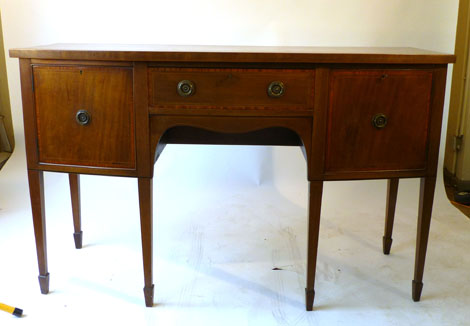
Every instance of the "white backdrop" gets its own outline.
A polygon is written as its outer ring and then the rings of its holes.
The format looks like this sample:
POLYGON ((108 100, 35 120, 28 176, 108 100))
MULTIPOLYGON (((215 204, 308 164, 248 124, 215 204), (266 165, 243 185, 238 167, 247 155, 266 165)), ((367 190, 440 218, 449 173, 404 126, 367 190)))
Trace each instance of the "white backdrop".
MULTIPOLYGON (((458 5, 458 0, 355 0, 251 0, 223 1, 198 0, 158 1, 88 0, 73 1, 55 0, 0 0, 6 52, 10 48, 60 42, 105 43, 219 44, 326 46, 410 46, 445 52, 453 53, 458 5)), ((172 167, 164 173, 174 173, 168 177, 178 180, 187 180, 186 185, 212 180, 219 183, 237 182, 261 183, 275 180, 277 184, 296 186, 299 182, 305 182, 306 173, 302 155, 298 149, 278 148, 241 147, 235 149, 193 146, 182 150, 167 149, 165 164, 172 167)), ((7 67, 17 147, 14 156, 24 156, 24 148, 18 60, 7 58, 7 67)))
MULTIPOLYGON (((202 325, 256 325, 290 324, 359 325, 419 324, 432 325, 456 325, 469 319, 469 271, 470 224, 446 199, 441 179, 437 187, 427 263, 424 300, 417 306, 410 301, 410 291, 419 187, 416 179, 400 181, 392 258, 380 254, 385 204, 385 181, 326 182, 324 190, 317 276, 317 303, 322 307, 313 314, 305 314, 302 296, 305 278, 307 184, 305 163, 299 148, 199 146, 168 145, 155 167, 155 264, 157 309, 145 309, 143 305, 137 191, 135 179, 86 176, 82 178, 82 210, 85 250, 75 252, 72 242, 72 220, 66 174, 46 173, 45 183, 51 286, 54 295, 40 296, 37 284, 37 270, 26 173, 18 61, 7 57, 7 67, 16 140, 16 151, 0 173, 0 248, 16 248, 0 251, 0 261, 10 263, 1 270, 0 298, 22 307, 30 317, 22 319, 23 325, 61 324, 80 325, 87 324, 184 325, 188 323, 202 325), (294 266, 284 274, 270 273, 273 266, 294 266)), ((106 0, 0 0, 5 49, 59 42, 154 43, 327 46, 410 46, 453 53, 458 0, 153 0, 106 0)))

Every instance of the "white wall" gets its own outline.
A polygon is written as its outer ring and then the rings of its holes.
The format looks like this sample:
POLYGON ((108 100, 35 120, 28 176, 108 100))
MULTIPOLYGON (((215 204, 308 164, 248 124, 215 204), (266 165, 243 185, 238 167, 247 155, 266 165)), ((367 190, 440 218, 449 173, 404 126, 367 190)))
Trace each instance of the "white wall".
MULTIPOLYGON (((78 1, 50 0, 0 0, 4 32, 5 49, 58 42, 153 43, 275 45, 348 46, 411 46, 453 53, 458 0, 283 0, 227 0, 211 1, 207 0, 147 1, 143 0, 123 1, 84 0, 78 1)), ((258 183, 271 180, 274 174, 281 184, 287 180, 294 185, 305 180, 305 164, 299 149, 239 148, 230 151, 226 148, 200 147, 185 147, 185 151, 168 150, 167 158, 162 167, 174 173, 171 177, 180 180, 191 178, 196 184, 208 179, 223 183, 244 181, 258 183), (176 157, 182 158, 180 166, 174 161, 176 157), (194 164, 189 168, 186 160, 191 160, 194 164), (189 175, 181 175, 184 170, 189 175)), ((17 146, 15 155, 24 155, 18 59, 7 59, 8 76, 17 146)))

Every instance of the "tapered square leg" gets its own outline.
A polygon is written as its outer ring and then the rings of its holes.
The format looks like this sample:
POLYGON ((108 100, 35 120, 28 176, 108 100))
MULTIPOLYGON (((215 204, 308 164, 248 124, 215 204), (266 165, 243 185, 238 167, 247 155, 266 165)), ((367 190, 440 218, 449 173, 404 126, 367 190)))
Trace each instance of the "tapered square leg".
POLYGON ((432 208, 436 181, 436 177, 427 177, 421 178, 420 189, 419 206, 418 221, 417 234, 416 251, 415 262, 414 279, 412 283, 412 297, 414 301, 419 301, 420 299, 423 286, 423 282, 422 282, 424 270, 425 260, 430 228, 432 208))
POLYGON ((319 233, 322 197, 323 181, 311 181, 309 184, 309 204, 308 237, 307 260, 307 285, 305 290, 306 296, 306 310, 310 312, 313 308, 315 293, 314 288, 316 268, 319 233))
POLYGON ((154 294, 153 275, 153 220, 152 215, 153 211, 152 198, 153 194, 152 179, 150 178, 138 178, 139 199, 141 228, 142 247, 143 257, 144 279, 145 284, 144 289, 145 303, 147 307, 152 307, 154 294))
POLYGON ((76 249, 81 249, 82 245, 83 233, 81 229, 81 212, 80 189, 80 175, 71 173, 69 175, 69 181, 71 197, 72 210, 74 230, 74 240, 76 249))
POLYGON ((396 205, 398 189, 399 180, 398 178, 388 179, 387 186, 387 198, 386 209, 385 226, 383 240, 383 254, 389 255, 392 243, 392 236, 396 205))
POLYGON ((35 238, 39 271, 39 282, 42 295, 49 293, 49 277, 47 259, 46 229, 45 216, 44 187, 43 172, 36 170, 28 170, 28 178, 32 212, 35 238))

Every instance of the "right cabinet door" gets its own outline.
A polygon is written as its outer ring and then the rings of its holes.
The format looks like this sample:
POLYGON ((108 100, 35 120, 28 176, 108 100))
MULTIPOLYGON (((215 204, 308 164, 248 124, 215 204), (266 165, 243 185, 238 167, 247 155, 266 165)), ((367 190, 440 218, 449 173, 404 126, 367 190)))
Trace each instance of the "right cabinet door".
POLYGON ((327 119, 327 144, 325 166, 325 173, 346 172, 413 170, 424 170, 426 165, 428 131, 430 116, 430 104, 432 84, 432 72, 428 70, 388 69, 373 69, 349 70, 331 70, 329 85, 329 99, 327 119))

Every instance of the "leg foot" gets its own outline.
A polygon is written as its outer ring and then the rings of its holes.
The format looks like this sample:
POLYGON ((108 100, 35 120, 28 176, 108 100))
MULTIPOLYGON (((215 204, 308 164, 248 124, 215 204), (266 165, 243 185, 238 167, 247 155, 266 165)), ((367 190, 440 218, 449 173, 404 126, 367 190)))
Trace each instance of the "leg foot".
POLYGON ((422 292, 423 284, 422 282, 418 282, 414 280, 412 282, 412 295, 413 301, 417 302, 420 301, 421 294, 422 292))
POLYGON ((393 239, 392 238, 388 238, 384 236, 383 239, 383 253, 386 255, 390 254, 391 247, 393 239))
POLYGON ((146 307, 151 307, 153 306, 154 296, 154 284, 152 284, 152 285, 148 287, 144 287, 144 289, 145 303, 146 307))
POLYGON ((41 292, 42 294, 46 294, 49 293, 49 278, 50 274, 48 273, 45 275, 40 275, 38 276, 40 287, 41 292))
POLYGON ((314 301, 315 293, 314 289, 307 289, 306 287, 305 292, 306 311, 312 311, 313 309, 313 305, 314 301))
POLYGON ((74 238, 75 246, 76 249, 81 249, 82 247, 83 232, 81 230, 80 232, 76 232, 73 234, 74 238))

